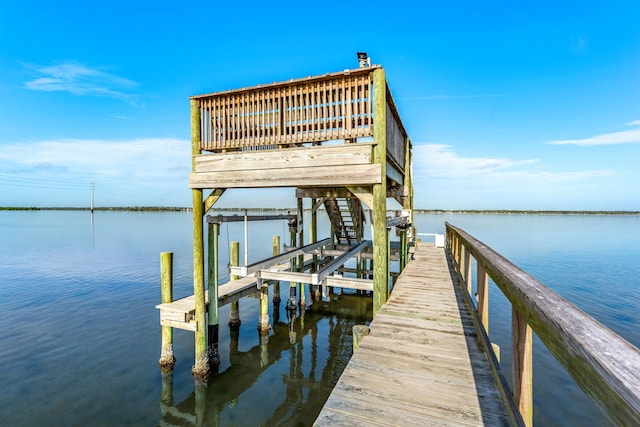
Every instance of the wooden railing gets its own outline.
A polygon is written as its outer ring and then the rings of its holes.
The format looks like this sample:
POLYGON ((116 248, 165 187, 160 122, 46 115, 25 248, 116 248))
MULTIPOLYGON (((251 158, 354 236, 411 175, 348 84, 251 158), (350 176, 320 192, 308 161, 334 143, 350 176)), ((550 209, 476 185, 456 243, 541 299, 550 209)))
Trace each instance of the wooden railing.
MULTIPOLYGON (((268 149, 280 146, 339 140, 354 142, 357 138, 372 137, 374 121, 373 95, 374 91, 373 74, 380 66, 373 66, 319 76, 191 97, 199 103, 200 121, 201 150, 214 152, 247 149, 268 149)), ((388 88, 384 88, 387 95, 387 151, 399 167, 404 168, 406 135, 388 88)))
POLYGON ((470 302, 472 285, 472 257, 476 262, 477 309, 473 311, 481 327, 480 335, 498 374, 499 368, 488 337, 488 276, 492 279, 512 305, 512 368, 513 382, 512 395, 526 425, 532 425, 532 331, 536 333, 551 353, 564 367, 582 389, 609 417, 617 425, 640 426, 640 351, 635 347, 535 279, 484 244, 457 227, 446 223, 447 246, 461 282, 466 284, 467 296, 470 302))

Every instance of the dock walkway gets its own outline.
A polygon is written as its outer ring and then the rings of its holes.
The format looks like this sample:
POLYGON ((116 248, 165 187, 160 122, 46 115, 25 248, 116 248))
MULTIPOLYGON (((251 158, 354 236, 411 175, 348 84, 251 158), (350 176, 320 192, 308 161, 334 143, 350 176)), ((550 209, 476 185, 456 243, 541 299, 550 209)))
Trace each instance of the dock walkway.
POLYGON ((444 249, 422 244, 415 254, 415 261, 409 263, 399 278, 387 303, 382 306, 370 325, 370 334, 363 338, 315 422, 314 426, 352 426, 357 425, 390 426, 464 426, 470 425, 509 426, 511 422, 499 392, 486 356, 477 345, 477 334, 469 311, 464 302, 462 291, 450 272, 444 249))

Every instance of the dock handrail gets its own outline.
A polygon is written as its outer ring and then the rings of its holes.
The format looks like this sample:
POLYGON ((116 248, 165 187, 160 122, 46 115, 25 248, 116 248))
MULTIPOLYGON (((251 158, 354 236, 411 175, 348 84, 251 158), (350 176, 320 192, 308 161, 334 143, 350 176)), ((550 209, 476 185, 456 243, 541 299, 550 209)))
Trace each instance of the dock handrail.
MULTIPOLYGON (((512 305, 512 336, 513 396, 526 425, 532 425, 532 342, 531 331, 535 332, 551 353, 564 367, 582 389, 608 416, 617 425, 640 425, 640 350, 569 302, 486 245, 461 229, 446 222, 446 236, 447 246, 460 279, 466 284, 469 297, 471 293, 472 256, 476 261, 478 300, 476 314, 485 331, 479 335, 486 337, 488 333, 488 276, 492 279, 512 305)), ((488 351, 492 352, 490 343, 485 343, 488 351)))

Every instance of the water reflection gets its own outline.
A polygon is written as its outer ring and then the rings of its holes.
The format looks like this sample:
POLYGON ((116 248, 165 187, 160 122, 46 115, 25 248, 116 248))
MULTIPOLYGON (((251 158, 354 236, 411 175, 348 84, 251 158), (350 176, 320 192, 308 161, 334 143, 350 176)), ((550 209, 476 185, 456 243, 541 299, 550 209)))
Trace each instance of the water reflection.
POLYGON ((210 378, 206 384, 195 384, 193 391, 185 400, 174 405, 172 392, 173 377, 163 377, 160 402, 161 410, 160 425, 192 426, 256 425, 279 426, 304 426, 312 424, 349 360, 352 352, 352 327, 357 324, 364 324, 370 322, 372 309, 372 299, 370 295, 345 294, 333 294, 325 301, 316 301, 305 311, 298 313, 285 310, 282 314, 278 303, 272 319, 273 329, 269 335, 261 336, 256 330, 255 345, 246 351, 238 351, 241 347, 246 349, 246 343, 240 346, 239 340, 248 338, 237 331, 228 330, 229 366, 210 378))

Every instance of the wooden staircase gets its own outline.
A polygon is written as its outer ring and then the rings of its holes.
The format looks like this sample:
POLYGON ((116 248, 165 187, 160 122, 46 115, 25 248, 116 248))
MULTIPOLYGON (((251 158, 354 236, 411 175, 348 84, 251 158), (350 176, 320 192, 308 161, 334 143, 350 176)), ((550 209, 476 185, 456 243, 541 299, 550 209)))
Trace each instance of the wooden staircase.
POLYGON ((361 242, 363 237, 364 212, 360 200, 356 198, 329 198, 324 201, 325 208, 330 220, 336 241, 335 243, 349 245, 361 242))

